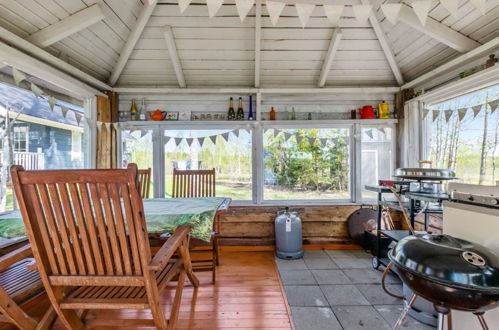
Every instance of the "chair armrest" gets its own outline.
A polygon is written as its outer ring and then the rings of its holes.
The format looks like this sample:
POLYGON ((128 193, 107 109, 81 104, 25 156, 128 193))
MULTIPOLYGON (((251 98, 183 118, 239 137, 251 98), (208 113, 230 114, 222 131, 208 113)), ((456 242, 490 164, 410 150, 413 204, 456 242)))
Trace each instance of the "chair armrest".
POLYGON ((9 253, 8 253, 3 256, 0 257, 0 271, 5 269, 17 262, 32 256, 32 252, 31 248, 29 244, 26 245, 9 253))
POLYGON ((176 251, 181 245, 188 238, 188 234, 191 230, 191 226, 186 226, 184 225, 177 228, 173 234, 162 246, 156 254, 149 265, 149 269, 156 271, 161 270, 168 262, 176 251))

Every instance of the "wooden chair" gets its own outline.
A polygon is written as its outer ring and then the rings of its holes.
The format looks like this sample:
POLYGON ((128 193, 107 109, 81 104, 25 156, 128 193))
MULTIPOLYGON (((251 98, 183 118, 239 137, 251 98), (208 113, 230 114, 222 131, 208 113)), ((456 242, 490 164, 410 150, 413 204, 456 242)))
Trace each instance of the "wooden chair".
POLYGON ((151 168, 147 168, 149 169, 139 169, 138 172, 138 183, 139 191, 143 199, 144 198, 149 198, 150 194, 151 173, 151 168))
MULTIPOLYGON (((173 170, 173 185, 172 198, 179 198, 213 197, 216 196, 215 187, 216 183, 215 174, 215 170, 214 168, 210 170, 173 170)), ((191 241, 190 248, 201 246, 205 247, 209 245, 212 252, 212 258, 203 260, 193 260, 194 271, 212 271, 212 282, 215 283, 216 279, 216 268, 219 264, 218 224, 218 217, 217 215, 214 225, 215 227, 212 235, 212 239, 210 243, 194 238, 191 241)))
POLYGON ((199 286, 192 274, 188 250, 190 226, 180 226, 152 259, 150 250, 142 200, 136 185, 137 169, 136 164, 130 164, 128 169, 94 170, 25 171, 19 166, 13 166, 10 171, 36 264, 49 299, 64 326, 69 329, 83 329, 84 325, 76 311, 95 309, 151 309, 154 325, 159 329, 173 329, 177 320, 186 272, 195 286, 199 286), (169 320, 166 319, 164 310, 160 305, 159 294, 175 276, 178 281, 169 320), (180 258, 171 258, 176 253, 180 258))
POLYGON ((36 320, 31 316, 24 312, 21 306, 37 298, 43 293, 43 285, 37 270, 29 270, 28 267, 35 261, 31 258, 32 254, 29 244, 24 246, 1 257, 0 258, 0 322, 5 323, 12 323, 17 327, 24 330, 39 329, 48 329, 56 315, 53 309, 50 307, 41 320, 36 320))

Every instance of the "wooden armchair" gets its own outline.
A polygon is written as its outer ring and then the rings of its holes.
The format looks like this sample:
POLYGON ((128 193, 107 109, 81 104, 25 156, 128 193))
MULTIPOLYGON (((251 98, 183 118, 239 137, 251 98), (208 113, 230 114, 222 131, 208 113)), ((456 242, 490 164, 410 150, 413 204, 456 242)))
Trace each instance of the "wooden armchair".
MULTIPOLYGON (((173 181, 172 198, 212 197, 216 196, 215 187, 216 183, 215 172, 214 168, 210 170, 173 170, 173 181)), ((212 235, 212 239, 210 243, 207 243, 201 240, 193 238, 191 240, 191 248, 202 246, 209 246, 212 252, 212 258, 203 260, 193 260, 194 271, 212 271, 212 282, 215 283, 216 279, 216 268, 219 264, 218 225, 218 215, 214 224, 215 227, 212 235)))
POLYGON ((138 186, 140 194, 143 198, 149 198, 150 194, 151 173, 151 168, 147 168, 149 169, 139 169, 138 172, 138 186))
POLYGON ((12 166, 11 173, 14 187, 40 276, 50 301, 60 319, 67 329, 82 329, 84 324, 76 311, 94 309, 150 309, 157 329, 174 329, 178 315, 185 276, 185 267, 189 266, 188 249, 190 227, 180 226, 152 259, 150 250, 142 201, 136 183, 137 169, 135 164, 130 164, 128 169, 94 170, 25 171, 19 166, 12 166), (178 282, 169 320, 165 318, 165 310, 160 306, 159 293, 177 276, 178 282), (176 253, 180 258, 171 258, 176 253))
POLYGON ((55 317, 54 309, 50 308, 40 320, 36 320, 31 316, 25 313, 21 307, 26 302, 40 295, 43 291, 43 285, 37 271, 27 269, 33 262, 31 249, 29 245, 24 246, 1 257, 0 258, 0 322, 7 323, 12 323, 17 327, 24 330, 39 329, 47 329, 53 321, 55 317))

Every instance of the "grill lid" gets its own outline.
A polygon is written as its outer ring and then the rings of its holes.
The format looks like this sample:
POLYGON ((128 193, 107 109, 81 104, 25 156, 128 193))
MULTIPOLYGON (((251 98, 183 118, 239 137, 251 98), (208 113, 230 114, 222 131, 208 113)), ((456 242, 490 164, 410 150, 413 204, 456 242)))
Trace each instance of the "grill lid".
POLYGON ((390 251, 389 256, 397 265, 413 273, 434 281, 443 282, 450 286, 471 288, 479 290, 499 290, 499 257, 488 249, 478 244, 453 237, 449 235, 436 235, 424 234, 405 237, 390 251))

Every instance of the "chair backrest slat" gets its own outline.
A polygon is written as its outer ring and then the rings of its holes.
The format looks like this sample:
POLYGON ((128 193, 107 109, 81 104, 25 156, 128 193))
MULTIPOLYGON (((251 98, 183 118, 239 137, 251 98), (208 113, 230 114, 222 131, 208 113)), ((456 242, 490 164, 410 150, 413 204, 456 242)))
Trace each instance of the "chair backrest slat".
POLYGON ((41 269, 50 277, 62 275, 83 276, 95 275, 124 277, 144 275, 145 265, 149 264, 151 257, 147 239, 147 230, 144 216, 142 200, 137 184, 137 170, 135 165, 131 164, 128 169, 114 170, 71 170, 49 171, 25 171, 19 166, 12 166, 12 178, 34 255, 39 261, 41 269))
POLYGON ((147 168, 149 169, 139 169, 138 172, 139 189, 140 193, 143 198, 149 198, 150 191, 151 177, 151 168, 147 168))
POLYGON ((177 198, 206 197, 215 197, 215 169, 209 170, 181 170, 173 169, 173 180, 172 197, 177 198))

